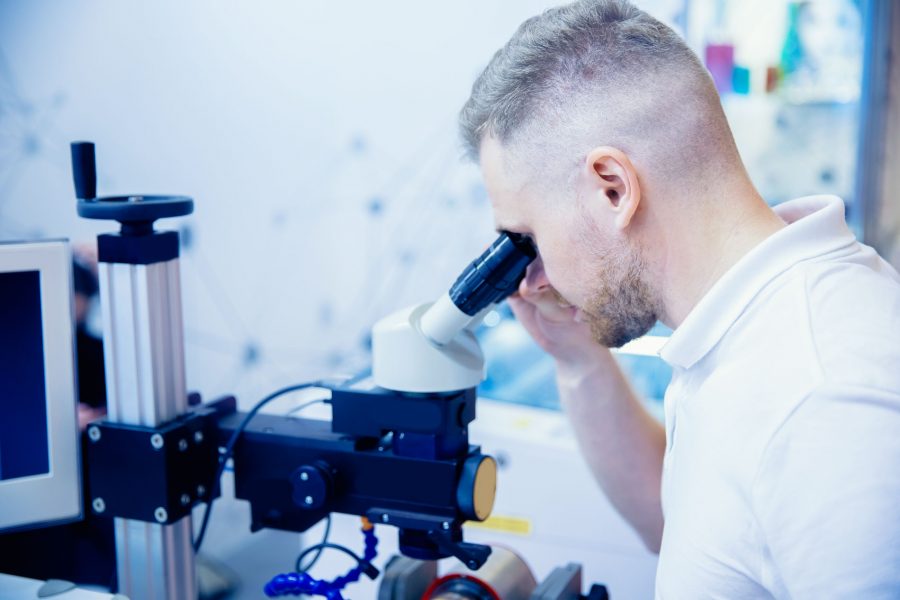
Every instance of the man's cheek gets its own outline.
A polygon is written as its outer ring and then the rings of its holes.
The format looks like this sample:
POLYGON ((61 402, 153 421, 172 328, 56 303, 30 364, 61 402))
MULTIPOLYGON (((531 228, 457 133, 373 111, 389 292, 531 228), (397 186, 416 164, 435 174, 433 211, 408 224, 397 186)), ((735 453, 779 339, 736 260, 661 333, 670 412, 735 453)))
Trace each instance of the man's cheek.
POLYGON ((552 294, 558 306, 565 308, 570 308, 575 306, 575 304, 569 301, 554 287, 552 289, 552 294))
POLYGON ((573 289, 571 283, 565 275, 566 271, 564 267, 559 267, 557 263, 551 258, 549 260, 545 258, 543 262, 544 275, 551 288, 551 292, 556 302, 561 306, 577 306, 576 302, 569 299, 574 299, 573 289))

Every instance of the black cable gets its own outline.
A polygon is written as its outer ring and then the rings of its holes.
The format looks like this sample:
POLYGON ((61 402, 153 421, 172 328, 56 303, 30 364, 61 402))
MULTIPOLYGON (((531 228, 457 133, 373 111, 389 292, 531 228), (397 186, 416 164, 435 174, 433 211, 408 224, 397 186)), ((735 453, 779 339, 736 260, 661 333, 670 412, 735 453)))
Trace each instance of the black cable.
POLYGON ((315 551, 321 551, 322 549, 329 548, 343 552, 354 559, 360 566, 365 568, 369 563, 364 559, 348 548, 337 543, 323 543, 317 544, 306 549, 299 555, 297 561, 298 563, 308 554, 315 551))
POLYGON ((293 408, 284 415, 289 416, 295 413, 305 409, 313 405, 321 403, 328 403, 330 400, 322 399, 318 399, 316 400, 310 401, 293 408))
POLYGON ((307 572, 312 569, 319 559, 324 549, 323 543, 327 545, 332 523, 331 513, 326 516, 326 523, 322 541, 317 545, 318 551, 308 564, 304 565, 301 565, 301 559, 304 555, 302 552, 295 561, 295 572, 301 573, 303 572, 307 572))
POLYGON ((222 474, 228 461, 231 457, 238 439, 249 423, 262 407, 273 400, 288 393, 322 385, 319 381, 292 385, 278 390, 270 394, 258 402, 247 414, 232 434, 227 443, 224 451, 219 458, 219 462, 214 483, 215 487, 211 494, 204 513, 198 535, 193 545, 195 553, 199 551, 205 536, 211 514, 213 502, 220 488, 222 474))

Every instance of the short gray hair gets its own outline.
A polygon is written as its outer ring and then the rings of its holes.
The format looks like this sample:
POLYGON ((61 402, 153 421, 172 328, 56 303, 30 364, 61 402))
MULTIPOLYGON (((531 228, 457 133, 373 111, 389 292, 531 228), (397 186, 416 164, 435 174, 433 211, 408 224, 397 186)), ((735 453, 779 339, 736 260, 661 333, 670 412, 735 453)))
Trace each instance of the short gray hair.
MULTIPOLYGON (((459 124, 466 151, 471 158, 477 159, 482 141, 487 134, 504 144, 537 117, 545 119, 563 115, 576 96, 588 90, 626 88, 653 76, 663 76, 677 86, 700 85, 707 96, 712 94, 715 104, 719 102, 706 70, 677 33, 626 0, 581 0, 551 9, 524 22, 505 46, 498 51, 474 84, 469 98, 460 113, 459 124)), ((604 120, 611 119, 609 114, 595 116, 604 120)))

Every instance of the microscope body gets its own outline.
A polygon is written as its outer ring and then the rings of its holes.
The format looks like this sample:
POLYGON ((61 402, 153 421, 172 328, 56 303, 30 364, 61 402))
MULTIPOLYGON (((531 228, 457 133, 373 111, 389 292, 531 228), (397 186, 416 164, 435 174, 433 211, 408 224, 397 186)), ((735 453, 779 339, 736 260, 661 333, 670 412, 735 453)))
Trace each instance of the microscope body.
POLYGON ((117 518, 122 528, 120 555, 139 557, 118 570, 130 591, 163 590, 163 598, 191 598, 197 589, 191 559, 191 509, 201 502, 211 502, 218 494, 217 472, 224 466, 216 451, 233 438, 235 496, 250 502, 252 529, 273 528, 303 532, 333 512, 365 516, 372 522, 397 526, 401 552, 411 558, 434 559, 455 556, 473 570, 484 565, 491 548, 462 541, 462 523, 488 518, 494 502, 497 463, 468 442, 468 426, 475 418, 476 387, 483 378, 483 356, 471 329, 486 311, 514 291, 537 252, 528 240, 505 232, 463 272, 446 295, 436 302, 398 311, 379 322, 373 329, 373 377, 370 383, 331 387, 332 421, 238 412, 233 397, 202 405, 188 400, 184 387, 177 233, 155 231, 153 224, 156 219, 186 215, 194 209, 191 199, 179 196, 131 196, 97 197, 94 146, 87 141, 71 146, 79 214, 84 217, 119 221, 121 232, 99 236, 100 258, 105 275, 101 284, 105 313, 131 315, 130 309, 170 319, 172 333, 161 337, 170 347, 148 344, 160 327, 120 332, 107 351, 112 367, 135 364, 134 356, 144 357, 148 365, 163 368, 163 388, 144 390, 141 372, 120 378, 115 367, 108 377, 123 393, 120 403, 136 414, 148 413, 138 402, 149 404, 153 419, 123 418, 92 423, 87 432, 87 486, 95 513, 117 518), (124 288, 141 292, 124 305, 116 299, 111 270, 120 269, 124 288), (175 575, 167 571, 172 564, 182 565, 175 575), (139 539, 132 533, 139 529, 147 532, 139 539), (147 275, 135 284, 134 273, 147 275))
MULTIPOLYGON (((490 553, 489 548, 462 542, 461 524, 468 520, 483 520, 491 513, 496 479, 496 462, 468 443, 467 425, 475 418, 475 388, 441 394, 406 394, 373 387, 367 389, 333 388, 331 400, 333 415, 332 422, 261 414, 254 418, 244 431, 234 453, 235 496, 250 502, 252 529, 273 528, 303 532, 333 512, 365 516, 372 522, 397 526, 401 553, 414 558, 433 559, 455 556, 474 569, 481 565, 490 553)), ((243 417, 240 413, 219 420, 220 436, 227 438, 243 417)))

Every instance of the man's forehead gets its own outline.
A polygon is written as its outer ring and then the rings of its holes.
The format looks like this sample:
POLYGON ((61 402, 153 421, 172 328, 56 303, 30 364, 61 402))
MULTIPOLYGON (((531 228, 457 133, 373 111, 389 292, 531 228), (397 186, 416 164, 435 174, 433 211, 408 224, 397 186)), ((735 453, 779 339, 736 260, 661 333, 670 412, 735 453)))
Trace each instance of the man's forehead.
POLYGON ((481 142, 479 150, 479 156, 481 168, 484 173, 498 179, 511 179, 513 175, 511 151, 493 135, 486 135, 481 142))
POLYGON ((510 168, 510 154, 501 143, 491 136, 486 136, 480 145, 480 165, 488 195, 491 201, 494 213, 496 230, 522 230, 528 204, 528 193, 526 182, 510 168))

